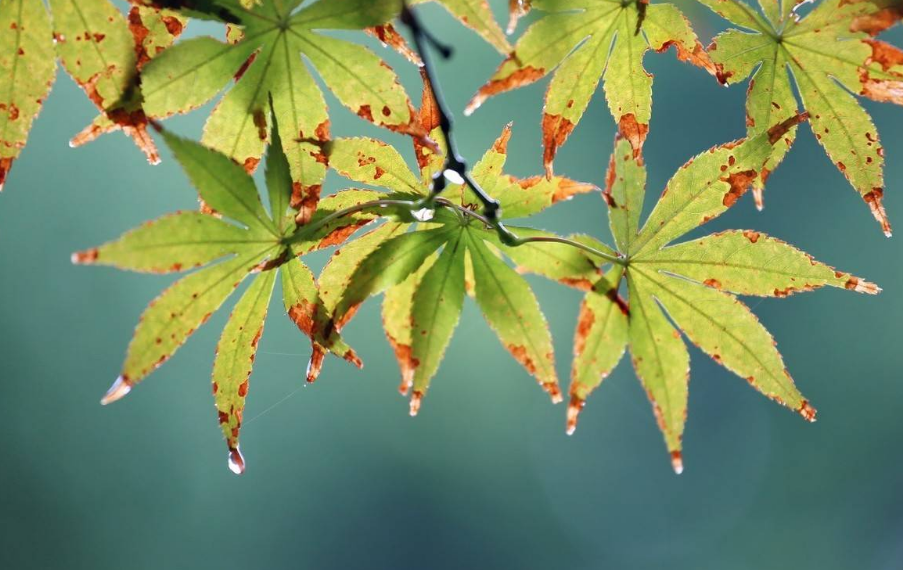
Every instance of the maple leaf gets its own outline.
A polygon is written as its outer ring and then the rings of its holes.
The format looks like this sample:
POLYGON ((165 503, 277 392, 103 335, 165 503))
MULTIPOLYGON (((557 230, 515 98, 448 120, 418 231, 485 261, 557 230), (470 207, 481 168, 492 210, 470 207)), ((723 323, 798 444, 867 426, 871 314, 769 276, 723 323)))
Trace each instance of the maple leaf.
MULTIPOLYGON (((551 12, 530 26, 516 44, 514 50, 466 108, 467 115, 474 112, 487 98, 534 82, 555 70, 546 95, 542 125, 545 169, 551 174, 555 156, 583 115, 600 80, 604 78, 604 89, 608 105, 622 135, 630 141, 638 154, 648 133, 652 102, 652 76, 643 67, 643 55, 650 49, 661 52, 674 45, 680 59, 714 72, 714 68, 686 19, 675 6, 665 3, 648 5, 647 0, 533 0, 532 7, 551 12)), ((514 6, 515 14, 528 9, 524 4, 514 6)))
MULTIPOLYGON (((475 211, 480 203, 471 189, 452 183, 443 194, 438 209, 414 213, 414 219, 397 220, 337 252, 320 274, 321 299, 335 320, 334 325, 340 329, 366 298, 384 292, 383 325, 394 350, 402 372, 401 392, 406 395, 412 388, 411 415, 416 414, 456 327, 466 291, 474 297, 485 318, 509 352, 557 402, 560 398, 550 333, 535 296, 526 281, 500 257, 517 249, 502 245, 493 229, 475 211), (370 241, 348 252, 369 237, 370 241)), ((433 176, 442 166, 445 146, 439 126, 439 115, 428 86, 418 120, 434 141, 439 141, 439 150, 414 141, 420 176, 411 171, 397 150, 371 138, 337 139, 326 146, 330 168, 353 181, 388 189, 392 196, 417 200, 429 195, 433 176)), ((498 201, 509 219, 530 216, 574 195, 598 189, 561 177, 519 179, 503 173, 510 133, 510 124, 473 170, 473 177, 489 195, 498 201)), ((595 266, 586 263, 585 270, 595 272, 595 266)))
MULTIPOLYGON (((797 113, 794 85, 809 116, 811 130, 832 161, 861 195, 886 235, 890 236, 891 228, 882 201, 884 190, 884 154, 874 122, 853 95, 861 95, 873 100, 903 104, 903 51, 873 36, 899 21, 903 10, 898 0, 823 0, 805 17, 799 18, 792 12, 797 3, 790 0, 761 0, 762 14, 741 0, 699 0, 730 22, 747 30, 730 29, 716 37, 709 49, 720 79, 727 84, 739 83, 750 76, 747 106, 747 124, 750 136, 797 113)), ((755 183, 757 205, 762 208, 762 190, 769 173, 780 163, 795 140, 796 130, 791 130, 776 150, 755 183)))
POLYGON ((373 200, 376 192, 350 189, 325 198, 308 226, 297 226, 290 204, 292 185, 289 163, 282 150, 277 129, 266 159, 266 182, 271 212, 267 212, 250 175, 224 154, 166 132, 162 136, 207 206, 207 212, 177 212, 146 224, 109 243, 73 255, 73 263, 110 266, 138 272, 169 273, 191 271, 156 298, 143 313, 130 344, 120 375, 101 403, 117 401, 172 356, 195 331, 230 297, 244 279, 253 278, 233 310, 219 342, 213 372, 213 390, 220 423, 229 448, 231 469, 241 473, 245 462, 239 450, 239 436, 251 372, 276 279, 281 277, 283 301, 287 315, 312 342, 313 350, 307 381, 314 381, 327 351, 361 367, 361 361, 335 332, 318 328, 318 312, 324 311, 312 272, 300 259, 303 255, 337 245, 376 217, 363 212, 341 217, 330 216, 350 205, 373 200))
POLYGON ((108 0, 49 0, 50 12, 40 0, 4 0, 0 5, 0 83, 0 190, 13 163, 23 149, 34 121, 39 113, 55 79, 57 59, 103 114, 100 118, 71 140, 75 147, 94 139, 102 133, 120 129, 133 139, 152 164, 160 160, 153 140, 147 135, 147 120, 141 108, 140 94, 136 88, 138 66, 156 53, 158 47, 164 47, 166 34, 172 37, 182 30, 175 15, 147 7, 134 8, 127 22, 122 13, 108 0), (164 23, 162 30, 157 24, 139 39, 143 24, 133 22, 134 17, 138 22, 155 20, 164 23))
MULTIPOLYGON (((674 245, 669 244, 728 210, 745 193, 770 156, 773 146, 804 117, 796 116, 763 133, 744 140, 715 147, 691 160, 672 177, 644 225, 639 224, 645 193, 646 171, 642 159, 635 157, 630 142, 618 137, 611 160, 604 195, 609 207, 609 223, 621 261, 594 280, 582 304, 575 336, 567 431, 572 434, 587 397, 606 378, 629 348, 637 377, 646 390, 677 473, 682 470, 682 437, 687 413, 689 354, 679 331, 715 361, 747 381, 757 390, 814 422, 815 410, 799 392, 786 369, 771 335, 736 295, 779 297, 830 286, 871 294, 880 292, 878 286, 823 264, 785 242, 752 230, 730 230, 674 245), (625 300, 618 294, 624 280, 629 297, 625 300)), ((524 270, 549 275, 545 260, 524 258, 524 270)), ((586 269, 577 264, 579 288, 585 289, 586 269)), ((568 266, 559 266, 557 278, 567 276, 568 266)))
POLYGON ((440 4, 451 14, 465 25, 475 31, 501 53, 506 54, 512 50, 504 33, 496 21, 490 8, 487 0, 411 0, 408 5, 414 6, 432 1, 440 4))
POLYGON ((209 102, 235 78, 236 82, 214 108, 204 129, 203 142, 235 159, 251 172, 256 168, 272 131, 266 120, 268 99, 271 93, 276 114, 283 129, 282 143, 289 162, 294 185, 293 206, 300 211, 299 222, 307 222, 315 210, 326 169, 318 147, 330 138, 330 124, 324 97, 301 57, 306 57, 341 103, 368 121, 393 130, 418 134, 412 119, 411 104, 395 73, 367 48, 316 32, 320 30, 359 30, 385 23, 398 13, 402 4, 394 0, 321 0, 297 10, 301 0, 264 0, 249 8, 235 0, 209 0, 212 11, 223 8, 238 21, 230 28, 229 41, 223 42, 207 36, 183 41, 163 53, 146 67, 141 75, 146 111, 158 118, 186 112, 209 102))

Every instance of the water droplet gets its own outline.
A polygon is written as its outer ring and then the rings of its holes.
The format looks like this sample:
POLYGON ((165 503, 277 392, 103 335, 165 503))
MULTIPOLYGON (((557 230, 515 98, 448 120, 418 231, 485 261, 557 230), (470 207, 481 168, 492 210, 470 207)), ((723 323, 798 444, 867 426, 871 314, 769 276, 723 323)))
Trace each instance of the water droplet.
POLYGON ((443 173, 444 177, 451 183, 457 185, 464 185, 465 181, 463 177, 459 173, 455 171, 450 169, 446 169, 443 173))
POLYGON ((681 475, 684 469, 681 451, 671 451, 671 457, 672 467, 676 475, 681 475))
POLYGON ((435 214, 435 210, 430 208, 423 208, 418 210, 410 212, 414 218, 421 222, 428 222, 433 219, 435 214))
POLYGON ((414 391, 411 398, 410 403, 410 416, 413 417, 417 416, 421 406, 423 395, 420 391, 414 391))
POLYGON ((567 411, 567 424, 566 431, 567 435, 573 435, 577 427, 579 415, 585 405, 586 401, 573 394, 569 403, 567 411))
POLYGON ((816 410, 807 400, 803 400, 800 407, 798 411, 803 417, 805 419, 810 422, 816 422, 816 410))
POLYGON ((238 447, 230 449, 229 453, 228 464, 230 471, 237 475, 240 475, 244 473, 246 467, 244 458, 238 447))
POLYGON ((126 377, 121 375, 117 378, 101 400, 101 405, 107 405, 123 398, 131 391, 132 386, 126 377))

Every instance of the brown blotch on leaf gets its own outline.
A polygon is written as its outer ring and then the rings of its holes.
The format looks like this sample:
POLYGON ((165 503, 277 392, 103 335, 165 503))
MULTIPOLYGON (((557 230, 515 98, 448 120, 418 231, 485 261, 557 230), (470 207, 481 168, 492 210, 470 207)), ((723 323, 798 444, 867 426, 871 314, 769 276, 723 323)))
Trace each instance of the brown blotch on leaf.
POLYGON ((794 127, 809 119, 809 112, 802 112, 804 113, 799 113, 772 127, 768 131, 768 136, 770 144, 774 145, 788 132, 794 127))
MULTIPOLYGON (((470 115, 484 103, 488 98, 504 92, 512 90, 534 82, 538 80, 545 75, 546 69, 527 66, 517 70, 506 77, 502 79, 491 80, 483 86, 468 104, 465 110, 465 115, 470 115)), ((501 64, 500 69, 510 62, 515 62, 519 61, 516 53, 513 53, 501 64)))
POLYGON ((526 348, 522 345, 509 345, 507 348, 516 360, 523 365, 526 370, 532 375, 535 375, 537 370, 536 365, 527 352, 526 348))
POLYGON ((752 230, 744 230, 742 234, 745 237, 752 243, 756 244, 761 235, 760 233, 752 230))
POLYGON ((293 182, 292 195, 290 201, 290 206, 297 211, 297 213, 295 221, 297 225, 305 225, 309 223, 317 208, 320 198, 322 187, 320 184, 305 186, 298 182, 293 182))
POLYGON ((586 340, 595 322, 595 314, 586 303, 581 305, 579 314, 577 327, 574 342, 574 354, 579 355, 584 352, 586 340))
POLYGON ((576 395, 572 394, 568 405, 566 425, 566 432, 569 436, 575 433, 578 423, 579 415, 585 406, 586 401, 576 395))
POLYGON ((387 337, 393 349, 400 368, 402 378, 398 389, 401 395, 406 396, 413 385, 413 381, 415 370, 419 365, 419 361, 413 357, 411 346, 399 342, 393 337, 387 334, 387 337))
POLYGON ((892 233, 891 227, 883 203, 883 188, 876 188, 862 196, 869 207, 875 219, 881 224, 882 230, 887 237, 891 237, 892 233))
POLYGON ((237 71, 234 75, 234 79, 236 82, 242 79, 242 78, 252 64, 253 64, 257 57, 259 52, 255 52, 249 56, 247 60, 245 60, 237 71))
POLYGON ((729 176, 720 180, 728 183, 730 187, 728 191, 723 195, 722 203, 725 207, 730 208, 747 192, 750 186, 759 174, 753 170, 748 170, 730 174, 729 176))
POLYGON ((247 396, 249 388, 249 382, 247 379, 239 385, 237 393, 239 397, 244 398, 247 396))
POLYGON ((861 16, 854 19, 850 27, 850 31, 855 32, 864 32, 870 35, 875 36, 895 25, 903 18, 903 5, 897 5, 888 7, 874 13, 861 16))
POLYGON ((851 276, 843 286, 847 289, 857 292, 875 295, 881 292, 881 288, 876 285, 876 284, 851 276))
POLYGON ((542 122, 542 136, 544 149, 543 160, 547 178, 550 179, 553 175, 553 162, 559 147, 564 143, 575 127, 574 123, 560 115, 556 115, 544 114, 542 122))
POLYGON ((722 286, 721 282, 716 279, 712 278, 708 278, 703 281, 704 286, 705 285, 716 289, 720 289, 723 287, 722 286))
POLYGON ((304 334, 310 337, 314 335, 316 328, 315 320, 317 312, 317 308, 316 304, 307 300, 303 300, 289 308, 288 316, 304 334))
POLYGON ((619 133, 630 142, 634 152, 634 158, 640 158, 643 145, 649 130, 649 124, 644 124, 639 122, 633 113, 629 113, 622 116, 618 122, 619 133))
POLYGON ((392 24, 385 24, 365 29, 365 32, 378 39, 384 46, 392 48, 415 65, 422 66, 422 61, 418 54, 413 50, 409 46, 403 37, 397 31, 392 24))
POLYGON ((656 52, 662 53, 673 47, 675 48, 678 60, 687 62, 704 69, 717 77, 718 70, 706 51, 700 42, 696 41, 690 49, 681 42, 670 40, 664 43, 656 52))

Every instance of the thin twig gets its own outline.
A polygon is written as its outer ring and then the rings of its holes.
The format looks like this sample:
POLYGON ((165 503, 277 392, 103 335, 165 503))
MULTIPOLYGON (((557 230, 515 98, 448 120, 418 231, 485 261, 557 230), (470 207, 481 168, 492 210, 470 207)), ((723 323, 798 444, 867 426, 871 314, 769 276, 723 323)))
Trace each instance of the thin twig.
POLYGON ((483 216, 488 220, 488 224, 497 232, 503 244, 515 246, 519 238, 507 229, 501 221, 501 210, 499 202, 488 195, 471 175, 465 160, 458 151, 457 143, 454 137, 454 123, 437 78, 431 54, 427 47, 428 43, 437 48, 445 58, 451 56, 451 49, 441 43, 432 36, 421 23, 414 11, 410 9, 406 0, 402 0, 401 20, 411 32, 416 49, 421 59, 428 80, 433 90, 436 106, 440 116, 440 128, 445 139, 448 150, 445 163, 442 169, 434 175, 431 194, 421 202, 423 207, 430 207, 435 203, 436 199, 445 189, 450 177, 452 182, 465 184, 470 187, 483 205, 483 216))
POLYGON ((295 243, 307 240, 318 231, 332 222, 343 217, 359 213, 374 208, 399 207, 411 211, 418 209, 418 203, 413 201, 403 200, 381 199, 362 203, 339 210, 328 215, 321 219, 306 226, 302 226, 303 230, 296 233, 290 238, 289 243, 295 243))
MULTIPOLYGON (((612 255, 592 247, 570 239, 553 236, 535 236, 531 237, 518 237, 514 244, 509 245, 509 247, 518 247, 530 243, 557 243, 570 246, 581 250, 609 262, 624 266, 628 263, 626 258, 612 255)), ((437 198, 436 203, 456 210, 467 216, 472 217, 480 221, 489 227, 492 227, 492 223, 484 216, 465 207, 456 204, 444 198, 437 198)))

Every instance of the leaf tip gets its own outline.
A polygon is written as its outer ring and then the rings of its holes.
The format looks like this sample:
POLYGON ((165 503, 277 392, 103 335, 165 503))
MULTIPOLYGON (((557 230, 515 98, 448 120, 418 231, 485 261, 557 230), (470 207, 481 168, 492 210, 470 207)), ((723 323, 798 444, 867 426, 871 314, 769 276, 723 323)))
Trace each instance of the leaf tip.
POLYGON ((412 392, 410 403, 409 413, 411 417, 415 417, 418 415, 421 405, 423 397, 423 392, 416 390, 412 392))
POLYGON ((318 344, 313 344, 312 351, 306 370, 306 381, 309 383, 314 383, 321 373, 326 353, 324 348, 318 344))
POLYGON ((547 382, 542 384, 542 388, 547 392, 550 397, 553 404, 557 404, 563 402, 563 397, 560 390, 558 383, 555 381, 551 382, 547 382))
POLYGON ((100 403, 105 406, 115 402, 125 397, 132 389, 132 384, 126 375, 120 375, 114 382, 105 394, 101 400, 100 403))
POLYGON ((844 285, 847 290, 851 290, 855 292, 873 295, 879 294, 882 290, 880 287, 873 283, 851 276, 844 285))
POLYGON ((71 263, 75 265, 82 265, 95 263, 99 256, 99 252, 97 248, 92 248, 87 250, 76 252, 71 255, 71 263))
POLYGON ((567 410, 567 417, 566 432, 569 436, 574 434, 576 430, 580 413, 585 405, 585 400, 575 395, 572 395, 567 410))
POLYGON ((817 411, 807 400, 803 400, 798 410, 799 414, 807 421, 813 424, 816 420, 817 411))
POLYGON ((228 466, 231 472, 237 475, 241 475, 245 472, 246 466, 245 460, 238 446, 229 449, 228 466))
POLYGON ((684 472, 684 467, 681 450, 676 450, 671 452, 671 459, 672 467, 676 475, 680 475, 684 472))

